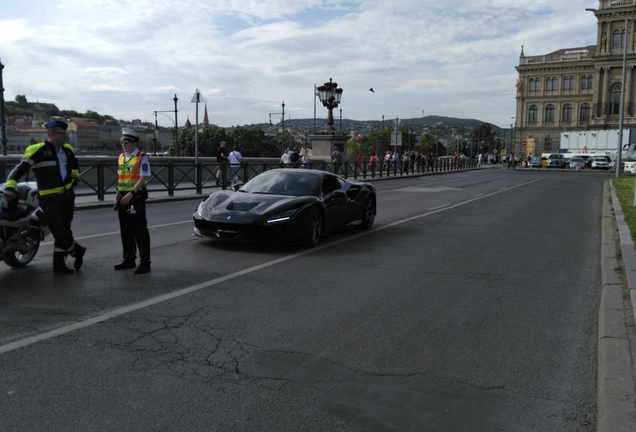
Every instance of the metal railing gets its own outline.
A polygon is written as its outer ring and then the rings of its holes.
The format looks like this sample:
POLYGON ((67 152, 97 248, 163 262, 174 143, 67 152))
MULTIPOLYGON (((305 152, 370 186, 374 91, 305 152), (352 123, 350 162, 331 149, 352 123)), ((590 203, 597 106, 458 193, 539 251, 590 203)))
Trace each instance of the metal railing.
MULTIPOLYGON (((278 168, 293 168, 316 169, 334 173, 345 178, 362 179, 390 177, 429 173, 436 173, 477 168, 476 160, 455 160, 451 158, 440 158, 432 161, 415 164, 411 162, 395 161, 364 162, 360 163, 353 162, 333 163, 322 161, 315 161, 304 164, 300 163, 283 165, 275 159, 245 159, 241 165, 240 176, 241 181, 245 182, 265 171, 278 168)), ((201 194, 204 188, 216 187, 227 188, 232 181, 233 173, 231 165, 218 163, 214 158, 200 158, 197 165, 193 158, 151 158, 152 175, 147 185, 148 192, 165 192, 172 197, 176 191, 194 191, 201 194), (217 178, 222 185, 217 184, 217 178)), ((76 191, 76 196, 96 196, 99 201, 103 201, 107 195, 115 195, 117 186, 117 158, 88 158, 78 158, 80 170, 80 187, 76 191)), ((0 173, 3 182, 13 167, 19 162, 19 158, 0 158, 0 173)), ((28 179, 33 179, 33 174, 29 173, 28 179)))

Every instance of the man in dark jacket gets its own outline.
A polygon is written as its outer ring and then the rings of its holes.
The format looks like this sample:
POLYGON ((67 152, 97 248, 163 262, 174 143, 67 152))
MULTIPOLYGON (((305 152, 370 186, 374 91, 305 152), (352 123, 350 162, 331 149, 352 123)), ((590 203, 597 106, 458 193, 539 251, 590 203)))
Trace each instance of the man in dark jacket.
POLYGON ((10 173, 6 183, 5 196, 11 200, 16 194, 17 181, 31 170, 35 173, 40 195, 40 205, 44 211, 49 228, 54 238, 53 269, 55 273, 71 274, 73 270, 66 267, 65 261, 68 254, 75 258, 74 267, 77 271, 81 268, 86 249, 78 244, 74 239, 71 229, 71 223, 73 218, 75 193, 73 189, 79 179, 79 170, 73 147, 65 142, 67 125, 64 121, 55 120, 46 124, 48 137, 44 142, 31 145, 26 150, 20 163, 10 173))

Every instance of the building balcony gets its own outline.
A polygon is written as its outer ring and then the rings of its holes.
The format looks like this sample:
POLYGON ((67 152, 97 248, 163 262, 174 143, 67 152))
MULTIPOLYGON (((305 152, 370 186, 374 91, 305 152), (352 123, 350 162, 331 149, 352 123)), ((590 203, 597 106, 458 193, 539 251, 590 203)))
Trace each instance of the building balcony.
POLYGON ((608 9, 618 7, 622 7, 631 6, 636 4, 636 0, 601 0, 600 3, 600 9, 608 9))
MULTIPOLYGON (((583 61, 587 61, 592 58, 593 53, 585 52, 581 52, 577 53, 568 53, 561 55, 546 55, 538 56, 522 57, 520 60, 520 66, 528 65, 547 64, 561 63, 583 61)), ((636 1, 636 0, 621 0, 624 1, 636 1)))

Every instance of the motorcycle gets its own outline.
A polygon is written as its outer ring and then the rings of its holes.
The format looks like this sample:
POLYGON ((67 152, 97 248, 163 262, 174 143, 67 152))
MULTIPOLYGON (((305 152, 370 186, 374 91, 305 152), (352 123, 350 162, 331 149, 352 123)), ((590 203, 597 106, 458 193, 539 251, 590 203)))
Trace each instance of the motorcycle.
POLYGON ((20 182, 17 186, 17 196, 8 201, 4 195, 5 183, 0 183, 0 261, 4 261, 9 266, 15 268, 23 267, 33 260, 39 248, 40 243, 50 232, 47 227, 46 218, 42 209, 39 205, 39 194, 36 182, 20 182))

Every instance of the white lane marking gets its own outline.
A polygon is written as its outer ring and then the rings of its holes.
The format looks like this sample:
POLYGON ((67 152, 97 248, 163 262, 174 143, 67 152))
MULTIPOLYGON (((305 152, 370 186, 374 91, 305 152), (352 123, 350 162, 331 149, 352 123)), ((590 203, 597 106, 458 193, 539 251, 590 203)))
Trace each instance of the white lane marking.
POLYGON ((447 207, 451 205, 450 203, 447 203, 436 207, 430 208, 429 211, 432 211, 440 209, 447 207))
POLYGON ((540 178, 505 189, 490 193, 478 198, 474 198, 440 209, 429 211, 425 213, 391 223, 356 234, 337 241, 319 246, 261 264, 221 277, 179 290, 152 298, 141 302, 118 308, 101 314, 97 316, 36 335, 19 340, 0 346, 0 354, 8 352, 75 331, 129 313, 142 309, 201 290, 266 268, 328 248, 380 231, 432 215, 444 211, 459 207, 475 201, 542 180, 544 178, 540 178))
MULTIPOLYGON (((77 240, 82 240, 86 239, 102 237, 112 235, 117 235, 121 232, 117 231, 115 232, 111 232, 79 237, 74 238, 77 240)), ((149 230, 159 228, 188 223, 193 223, 193 220, 188 220, 184 221, 150 226, 148 228, 149 230)), ((54 244, 53 240, 48 242, 44 242, 40 243, 41 246, 48 245, 52 245, 54 244)))
POLYGON ((484 195, 483 193, 475 195, 474 196, 475 198, 480 197, 484 195))

